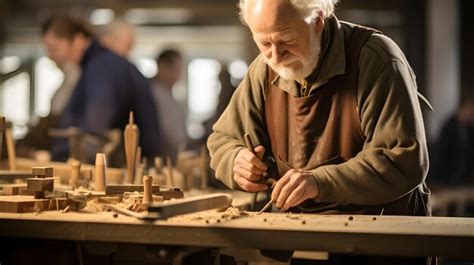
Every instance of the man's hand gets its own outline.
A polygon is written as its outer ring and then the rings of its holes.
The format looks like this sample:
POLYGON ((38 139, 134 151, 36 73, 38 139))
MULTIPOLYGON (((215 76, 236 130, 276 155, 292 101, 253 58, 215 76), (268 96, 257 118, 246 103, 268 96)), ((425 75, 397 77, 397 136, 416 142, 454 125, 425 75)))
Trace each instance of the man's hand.
POLYGON ((255 147, 255 156, 250 150, 246 148, 241 150, 237 155, 234 161, 234 169, 233 167, 234 174, 233 178, 236 183, 244 190, 250 192, 257 192, 266 190, 268 188, 266 184, 262 182, 263 176, 267 169, 267 166, 263 163, 261 159, 266 149, 262 146, 255 147))
POLYGON ((291 169, 277 182, 272 193, 271 197, 273 202, 275 202, 278 208, 283 208, 285 211, 292 207, 296 206, 308 199, 316 198, 319 193, 319 188, 314 176, 312 173, 299 170, 295 169, 291 169))

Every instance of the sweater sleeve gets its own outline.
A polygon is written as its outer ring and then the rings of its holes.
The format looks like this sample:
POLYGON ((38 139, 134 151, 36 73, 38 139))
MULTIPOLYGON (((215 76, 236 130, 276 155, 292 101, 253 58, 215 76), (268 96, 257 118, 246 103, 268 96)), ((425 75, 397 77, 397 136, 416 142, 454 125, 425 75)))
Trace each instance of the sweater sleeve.
POLYGON ((244 79, 236 90, 231 99, 229 104, 221 116, 213 126, 213 132, 209 137, 207 142, 211 158, 211 166, 214 170, 217 178, 230 188, 235 189, 241 189, 233 180, 233 169, 234 161, 238 153, 242 148, 246 148, 245 142, 243 137, 245 133, 249 133, 254 145, 263 145, 268 150, 269 143, 264 121, 264 81, 266 72, 265 63, 258 57, 251 65, 244 79))

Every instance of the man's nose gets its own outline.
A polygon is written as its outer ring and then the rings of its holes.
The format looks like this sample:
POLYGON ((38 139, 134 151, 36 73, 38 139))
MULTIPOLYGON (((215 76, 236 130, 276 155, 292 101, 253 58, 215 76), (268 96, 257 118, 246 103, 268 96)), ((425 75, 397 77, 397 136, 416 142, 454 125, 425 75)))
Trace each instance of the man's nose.
POLYGON ((277 64, 281 63, 283 59, 282 56, 281 48, 278 45, 272 44, 272 49, 271 53, 272 59, 275 64, 277 64))

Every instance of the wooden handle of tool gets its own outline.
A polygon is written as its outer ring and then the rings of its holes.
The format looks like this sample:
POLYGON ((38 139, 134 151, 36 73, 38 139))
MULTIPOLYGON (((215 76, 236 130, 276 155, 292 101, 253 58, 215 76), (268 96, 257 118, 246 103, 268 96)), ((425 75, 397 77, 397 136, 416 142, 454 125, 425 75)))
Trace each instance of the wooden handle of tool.
POLYGON ((244 139, 246 143, 247 148, 254 154, 256 154, 255 152, 255 148, 249 134, 247 133, 244 134, 244 139))

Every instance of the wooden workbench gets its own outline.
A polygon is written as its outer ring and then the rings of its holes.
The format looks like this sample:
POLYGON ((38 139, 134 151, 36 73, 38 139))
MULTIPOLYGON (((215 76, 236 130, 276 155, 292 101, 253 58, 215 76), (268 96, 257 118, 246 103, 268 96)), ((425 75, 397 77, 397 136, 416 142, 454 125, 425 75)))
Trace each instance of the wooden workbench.
POLYGON ((187 246, 225 248, 243 248, 285 250, 304 250, 325 251, 333 253, 368 254, 405 256, 435 256, 474 258, 474 218, 419 217, 381 216, 313 215, 277 213, 266 213, 259 215, 253 212, 245 213, 240 217, 232 219, 222 213, 211 211, 202 213, 176 217, 163 221, 146 222, 121 215, 115 215, 111 212, 97 213, 77 213, 42 212, 38 214, 0 214, 0 237, 47 239, 74 241, 111 242, 139 244, 153 244, 175 246, 187 246))

